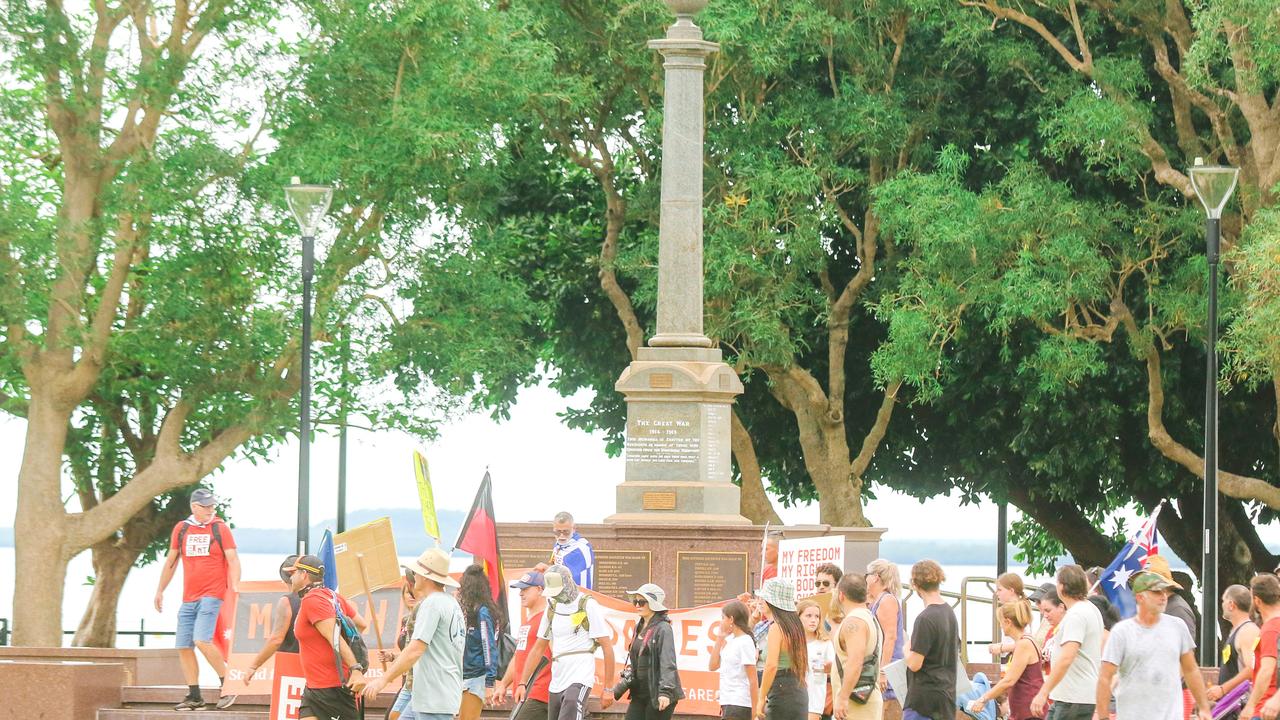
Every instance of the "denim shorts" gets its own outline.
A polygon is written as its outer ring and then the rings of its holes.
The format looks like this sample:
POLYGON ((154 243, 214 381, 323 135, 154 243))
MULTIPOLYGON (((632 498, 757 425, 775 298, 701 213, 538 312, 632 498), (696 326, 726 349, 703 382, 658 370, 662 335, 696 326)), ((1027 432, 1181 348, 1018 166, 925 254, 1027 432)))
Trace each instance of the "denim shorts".
POLYGON ((217 620, 223 601, 220 597, 204 597, 192 602, 184 602, 179 609, 175 641, 175 648, 193 648, 193 642, 208 642, 212 641, 217 620))
POLYGON ((483 700, 485 699, 486 677, 482 675, 477 677, 463 680, 463 692, 469 692, 483 700))

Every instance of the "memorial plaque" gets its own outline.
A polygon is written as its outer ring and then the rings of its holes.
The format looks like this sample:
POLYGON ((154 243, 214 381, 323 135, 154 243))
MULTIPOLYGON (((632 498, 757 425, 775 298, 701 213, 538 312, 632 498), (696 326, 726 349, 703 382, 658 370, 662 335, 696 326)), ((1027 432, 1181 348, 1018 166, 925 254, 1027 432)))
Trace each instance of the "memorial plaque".
POLYGON ((722 601, 734 598, 748 590, 747 552, 677 552, 677 572, 676 587, 677 607, 689 608, 722 601))
POLYGON ((625 450, 628 467, 644 466, 649 472, 661 476, 669 472, 675 472, 682 476, 691 474, 696 475, 701 457, 701 419, 696 406, 683 406, 672 404, 664 404, 660 406, 646 406, 628 418, 625 450))
POLYGON ((627 599, 625 590, 637 588, 651 580, 651 551, 616 550, 618 551, 595 551, 595 566, 594 591, 620 599, 627 599))
POLYGON ((504 568, 511 569, 533 568, 539 563, 549 563, 551 555, 550 547, 552 543, 549 541, 547 549, 501 549, 501 555, 504 568))
POLYGON ((645 510, 674 510, 676 507, 676 493, 672 492, 645 492, 642 496, 642 508, 645 510))

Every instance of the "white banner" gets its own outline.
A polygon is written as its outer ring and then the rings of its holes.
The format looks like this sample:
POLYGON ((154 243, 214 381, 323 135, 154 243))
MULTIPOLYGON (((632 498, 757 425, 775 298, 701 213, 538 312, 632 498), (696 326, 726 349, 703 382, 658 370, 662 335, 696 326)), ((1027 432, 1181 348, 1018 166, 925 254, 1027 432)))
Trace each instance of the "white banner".
POLYGON ((778 561, 778 579, 792 583, 795 589, 797 599, 809 597, 816 594, 814 574, 819 566, 829 563, 843 569, 844 559, 845 537, 841 535, 781 540, 779 544, 778 561))

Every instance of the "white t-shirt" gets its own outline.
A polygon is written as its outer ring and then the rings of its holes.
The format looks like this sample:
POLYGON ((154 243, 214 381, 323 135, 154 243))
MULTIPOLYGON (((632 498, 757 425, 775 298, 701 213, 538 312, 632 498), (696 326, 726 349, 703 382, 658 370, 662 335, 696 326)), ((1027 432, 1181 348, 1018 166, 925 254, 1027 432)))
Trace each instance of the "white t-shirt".
POLYGON ((592 638, 603 639, 599 644, 610 652, 610 628, 604 618, 596 601, 588 597, 585 608, 589 630, 585 631, 574 626, 572 615, 578 611, 580 602, 578 598, 568 603, 555 603, 554 616, 550 604, 539 626, 538 637, 550 640, 553 659, 549 693, 563 692, 571 684, 581 684, 589 689, 595 684, 595 654, 592 650, 592 638))
POLYGON ((1184 713, 1181 689, 1181 656, 1196 649, 1185 623, 1181 619, 1168 615, 1161 615, 1156 625, 1149 627, 1139 624, 1135 618, 1126 619, 1113 627, 1103 655, 1103 661, 1117 666, 1119 679, 1115 691, 1118 716, 1135 720, 1182 720, 1184 713))
POLYGON ((808 640, 807 649, 809 668, 807 687, 809 698, 808 712, 821 714, 825 708, 827 677, 828 673, 826 669, 827 664, 835 661, 835 654, 833 644, 828 640, 808 640))
POLYGON ((719 683, 719 704, 743 707, 752 707, 753 703, 750 693, 749 681, 744 666, 756 666, 756 653, 754 641, 750 634, 743 635, 729 638, 720 653, 719 683))
POLYGON ((1079 644, 1079 648, 1064 677, 1050 694, 1050 699, 1059 702, 1094 704, 1097 698, 1096 689, 1102 652, 1102 641, 1104 626, 1101 614, 1094 604, 1086 600, 1080 600, 1069 608, 1054 633, 1056 644, 1053 661, 1055 669, 1067 644, 1074 642, 1079 644))

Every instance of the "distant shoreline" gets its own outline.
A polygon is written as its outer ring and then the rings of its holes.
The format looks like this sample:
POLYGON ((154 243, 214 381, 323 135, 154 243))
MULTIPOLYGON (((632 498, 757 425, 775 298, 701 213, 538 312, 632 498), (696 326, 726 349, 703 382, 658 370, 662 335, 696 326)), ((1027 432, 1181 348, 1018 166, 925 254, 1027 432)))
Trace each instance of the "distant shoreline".
MULTIPOLYGON (((927 556, 944 565, 994 565, 996 558, 996 542, 994 537, 989 540, 938 538, 909 538, 897 539, 889 536, 881 544, 880 556, 900 564, 909 564, 927 556)), ((349 514, 347 524, 349 528, 383 517, 391 517, 398 548, 426 548, 434 542, 425 533, 420 512, 416 509, 380 509, 355 511, 349 514)), ((233 515, 231 522, 239 549, 246 553, 286 553, 294 545, 296 536, 294 528, 235 528, 233 515)), ((439 510, 438 518, 443 544, 449 547, 457 536, 465 517, 464 511, 439 510)), ((0 547, 12 547, 14 543, 14 528, 0 527, 0 547)), ((331 519, 313 526, 312 537, 317 541, 326 528, 333 529, 337 523, 331 519)), ((1021 567, 1025 565, 1014 560, 1019 548, 1010 545, 1008 553, 1011 567, 1021 567)), ((1166 554, 1175 568, 1186 565, 1166 548, 1162 548, 1162 554, 1166 554)))

